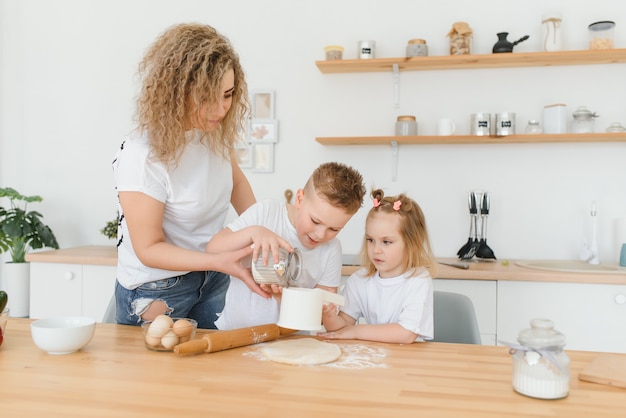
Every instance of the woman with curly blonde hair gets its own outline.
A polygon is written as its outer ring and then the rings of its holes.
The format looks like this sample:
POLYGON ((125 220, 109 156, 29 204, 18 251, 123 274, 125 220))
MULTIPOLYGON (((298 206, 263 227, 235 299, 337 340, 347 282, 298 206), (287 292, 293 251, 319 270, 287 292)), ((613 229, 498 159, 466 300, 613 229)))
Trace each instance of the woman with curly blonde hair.
POLYGON ((432 339, 434 334, 433 299, 433 289, 432 276, 436 274, 436 261, 431 248, 424 215, 419 205, 405 194, 394 196, 385 196, 382 190, 378 189, 371 192, 373 204, 366 218, 366 228, 362 251, 365 267, 348 277, 344 291, 345 305, 339 310, 332 304, 324 306, 322 320, 327 332, 317 334, 326 339, 356 339, 397 343, 409 343, 432 339), (361 318, 365 320, 365 324, 356 323, 361 318))
POLYGON ((251 254, 250 248, 213 254, 204 252, 208 241, 222 229, 230 203, 239 215, 256 201, 249 183, 232 156, 234 146, 249 110, 247 86, 239 59, 228 39, 206 24, 178 24, 163 32, 147 50, 139 66, 142 85, 137 102, 137 128, 123 143, 113 163, 114 172, 119 200, 118 259, 116 291, 116 322, 136 325, 162 314, 197 319, 199 328, 215 328, 216 313, 222 311, 230 274, 241 279, 254 291, 265 297, 269 296, 253 280, 249 271, 242 266, 240 259, 251 254))

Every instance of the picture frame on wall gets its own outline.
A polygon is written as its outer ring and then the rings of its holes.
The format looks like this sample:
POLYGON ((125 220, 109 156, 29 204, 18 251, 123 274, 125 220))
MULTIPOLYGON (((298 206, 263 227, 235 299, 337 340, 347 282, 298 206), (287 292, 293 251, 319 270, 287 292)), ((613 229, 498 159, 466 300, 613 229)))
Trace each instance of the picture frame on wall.
POLYGON ((274 143, 256 143, 252 145, 253 149, 253 171, 256 172, 269 173, 273 172, 274 168, 274 143))
POLYGON ((234 153, 236 160, 237 164, 242 168, 253 168, 253 151, 252 146, 249 142, 240 141, 235 145, 234 149, 234 153))
POLYGON ((278 139, 278 121, 274 119, 253 119, 250 123, 249 142, 253 143, 264 142, 276 143, 278 139))
POLYGON ((251 115, 252 119, 275 119, 275 109, 274 90, 253 90, 251 96, 252 110, 251 115))

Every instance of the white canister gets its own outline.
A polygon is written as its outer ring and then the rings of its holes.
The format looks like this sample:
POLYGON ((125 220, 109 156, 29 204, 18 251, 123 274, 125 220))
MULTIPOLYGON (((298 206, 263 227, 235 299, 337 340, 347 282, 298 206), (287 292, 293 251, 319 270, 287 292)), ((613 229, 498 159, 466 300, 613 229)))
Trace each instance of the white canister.
POLYGON ((471 114, 471 135, 480 136, 491 136, 491 115, 488 113, 484 113, 480 112, 471 114))
POLYGON ((375 41, 371 40, 363 40, 358 42, 357 58, 362 59, 371 59, 375 58, 375 51, 376 45, 375 41))
POLYGON ((496 114, 495 121, 496 119, 495 128, 495 136, 506 136, 515 134, 515 113, 511 112, 502 112, 496 114))
POLYGON ((567 108, 565 104, 552 104, 544 107, 543 112, 543 131, 547 134, 560 134, 567 133, 567 108))
POLYGON ((557 12, 549 12, 542 15, 542 41, 543 51, 558 51, 562 50, 561 19, 561 14, 557 12))

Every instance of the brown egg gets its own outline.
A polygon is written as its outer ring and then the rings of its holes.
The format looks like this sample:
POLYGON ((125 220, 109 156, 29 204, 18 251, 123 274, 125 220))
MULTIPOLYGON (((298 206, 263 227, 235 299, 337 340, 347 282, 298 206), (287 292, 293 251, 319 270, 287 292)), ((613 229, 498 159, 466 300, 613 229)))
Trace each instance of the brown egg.
POLYGON ((192 334, 193 329, 193 325, 188 321, 184 319, 179 319, 174 323, 172 328, 175 334, 180 337, 187 337, 192 334))

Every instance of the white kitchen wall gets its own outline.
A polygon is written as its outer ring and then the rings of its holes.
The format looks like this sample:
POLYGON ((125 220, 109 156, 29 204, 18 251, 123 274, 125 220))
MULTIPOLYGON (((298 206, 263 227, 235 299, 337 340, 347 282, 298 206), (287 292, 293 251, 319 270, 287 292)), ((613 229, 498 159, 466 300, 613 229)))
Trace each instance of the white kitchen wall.
MULTIPOLYGON (((258 198, 282 198, 284 189, 301 187, 312 170, 322 162, 338 159, 361 170, 369 186, 384 187, 389 195, 407 191, 425 210, 436 254, 453 257, 468 236, 467 192, 474 188, 487 189, 492 195, 488 242, 499 258, 576 258, 584 240, 589 238, 591 200, 598 201, 598 234, 601 262, 616 263, 618 250, 615 222, 626 215, 626 143, 447 145, 400 145, 398 179, 392 181, 391 150, 386 146, 322 146, 314 140, 318 136, 391 135, 398 114, 416 114, 421 134, 434 134, 439 117, 452 117, 457 123, 459 133, 469 133, 469 115, 473 112, 516 111, 519 133, 530 119, 540 119, 545 104, 566 103, 570 111, 583 104, 600 114, 595 127, 601 132, 612 122, 626 123, 626 64, 499 69, 404 72, 400 74, 400 106, 394 107, 391 73, 321 75, 314 62, 324 58, 324 45, 343 44, 346 58, 355 58, 358 39, 376 39, 378 57, 402 57, 408 38, 426 38, 431 56, 448 54, 448 31, 454 21, 467 21, 474 30, 473 53, 490 53, 498 32, 507 31, 511 41, 530 34, 530 39, 516 46, 514 52, 540 51, 540 20, 543 13, 554 8, 563 14, 564 49, 587 49, 587 24, 608 19, 616 21, 616 47, 626 48, 626 9, 620 0, 529 0, 524 2, 495 0, 464 1, 346 0, 195 0, 87 0, 0 0, 0 185, 13 187, 26 194, 41 194, 45 201, 36 207, 55 232, 62 247, 112 243, 98 232, 116 211, 110 163, 125 134, 132 130, 137 63, 148 44, 165 28, 175 23, 192 21, 211 24, 230 38, 241 57, 251 89, 273 89, 276 93, 276 117, 280 123, 280 140, 276 147, 275 171, 271 174, 246 171, 258 198)), ((357 252, 360 246, 365 212, 370 208, 370 199, 340 235, 346 253, 357 252)))

